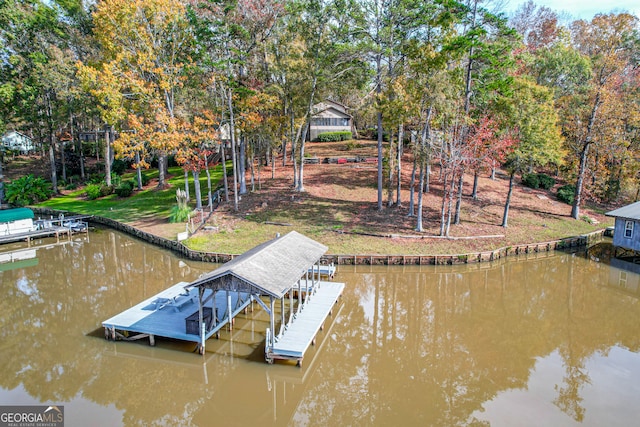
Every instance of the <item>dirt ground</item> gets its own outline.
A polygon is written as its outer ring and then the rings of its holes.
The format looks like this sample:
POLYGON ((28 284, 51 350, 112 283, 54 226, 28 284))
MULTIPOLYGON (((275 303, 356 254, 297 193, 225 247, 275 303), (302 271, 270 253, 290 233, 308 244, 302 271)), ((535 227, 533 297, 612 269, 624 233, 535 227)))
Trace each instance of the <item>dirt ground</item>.
MULTIPOLYGON (((358 230, 383 234, 415 234, 416 218, 408 216, 410 197, 410 183, 413 165, 411 155, 405 154, 403 158, 401 204, 387 207, 387 192, 385 188, 383 198, 385 207, 382 212, 377 210, 377 162, 323 164, 325 158, 352 158, 358 156, 374 158, 377 152, 375 142, 359 142, 357 147, 347 150, 344 143, 308 143, 306 152, 312 157, 318 157, 320 164, 304 164, 304 194, 293 190, 293 170, 289 158, 287 167, 282 167, 282 158, 278 158, 274 179, 270 178, 273 171, 268 167, 261 169, 261 190, 244 195, 239 204, 240 212, 256 213, 279 206, 314 199, 334 202, 347 212, 348 221, 344 227, 344 231, 358 230)), ((487 175, 480 177, 477 201, 471 198, 473 179, 471 175, 465 176, 461 224, 451 226, 450 235, 459 237, 501 235, 507 231, 501 226, 508 187, 508 176, 500 172, 494 181, 487 175)), ((524 238, 535 231, 527 229, 527 225, 533 225, 534 229, 546 227, 546 222, 570 218, 571 206, 557 200, 554 191, 534 190, 521 186, 519 180, 512 198, 509 215, 509 223, 512 233, 524 232, 524 238)), ((440 214, 442 202, 442 184, 439 173, 439 168, 432 169, 430 192, 424 195, 424 215, 423 224, 426 234, 436 235, 440 233, 440 214)), ((231 210, 232 206, 222 206, 218 216, 218 223, 238 220, 231 210)), ((608 221, 606 216, 585 208, 581 213, 595 224, 608 221)))
MULTIPOLYGON (((446 247, 436 238, 440 235, 442 196, 442 184, 437 166, 433 168, 430 178, 430 191, 424 194, 423 209, 423 233, 416 233, 416 216, 409 216, 410 186, 413 164, 411 154, 405 153, 402 163, 402 182, 401 205, 387 206, 388 195, 386 189, 383 193, 384 207, 382 211, 377 210, 377 149, 375 141, 360 141, 348 143, 306 143, 307 157, 318 158, 318 164, 304 164, 304 192, 297 192, 293 187, 293 163, 289 157, 284 167, 281 155, 277 158, 274 170, 270 165, 255 170, 253 185, 251 179, 251 171, 247 173, 247 194, 240 196, 238 213, 233 210, 233 201, 221 205, 210 218, 208 224, 214 226, 218 233, 200 232, 202 238, 212 240, 206 250, 226 252, 229 233, 224 236, 218 234, 233 232, 238 240, 247 230, 247 223, 253 222, 253 231, 273 221, 292 222, 294 227, 302 232, 316 232, 322 230, 323 243, 351 249, 358 253, 369 249, 369 245, 382 246, 371 250, 380 253, 388 242, 378 240, 361 242, 359 247, 344 243, 351 233, 384 235, 408 239, 394 239, 393 250, 408 253, 425 250, 423 241, 421 248, 414 248, 415 236, 432 237, 428 250, 440 253, 483 250, 521 243, 542 242, 594 230, 608 225, 613 221, 601 213, 610 210, 582 208, 580 221, 569 221, 571 206, 557 200, 554 190, 533 190, 522 186, 518 178, 510 208, 508 229, 501 226, 508 187, 508 175, 499 172, 495 180, 490 179, 487 173, 480 177, 477 201, 471 198, 473 176, 466 174, 463 195, 461 224, 451 226, 448 236, 459 239, 468 239, 460 246, 446 247), (358 157, 370 160, 365 162, 334 162, 339 158, 348 159, 358 157), (327 158, 334 159, 333 163, 324 163, 327 158), (326 234, 326 230, 339 232, 326 234)), ((185 228, 185 224, 168 224, 165 218, 139 218, 130 224, 151 233, 172 239, 185 228)), ((15 159, 5 170, 5 180, 20 174, 20 159, 15 159)), ((47 169, 48 161, 43 157, 40 162, 43 171, 47 169)), ((253 235, 249 239, 262 240, 263 236, 253 235)), ((274 230, 270 229, 263 232, 265 237, 274 230)), ((234 252, 242 249, 232 247, 227 250, 234 252)))

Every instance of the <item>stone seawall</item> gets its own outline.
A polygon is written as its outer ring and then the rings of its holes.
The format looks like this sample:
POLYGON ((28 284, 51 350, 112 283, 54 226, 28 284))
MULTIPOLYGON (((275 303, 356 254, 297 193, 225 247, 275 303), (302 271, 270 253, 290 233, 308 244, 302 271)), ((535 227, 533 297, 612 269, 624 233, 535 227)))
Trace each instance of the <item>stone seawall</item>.
MULTIPOLYGON (((494 261, 511 256, 563 250, 569 250, 573 248, 588 247, 602 240, 605 230, 600 230, 588 234, 545 242, 510 246, 490 251, 448 255, 326 255, 321 259, 325 263, 333 263, 337 265, 454 265, 494 261)), ((154 235, 120 222, 108 218, 97 216, 93 216, 87 220, 91 223, 102 225, 122 232, 144 241, 172 251, 188 259, 216 263, 224 263, 234 258, 238 254, 229 254, 195 251, 188 248, 180 242, 154 235)), ((36 216, 52 216, 57 217, 61 214, 68 216, 74 213, 43 208, 32 208, 36 216)))

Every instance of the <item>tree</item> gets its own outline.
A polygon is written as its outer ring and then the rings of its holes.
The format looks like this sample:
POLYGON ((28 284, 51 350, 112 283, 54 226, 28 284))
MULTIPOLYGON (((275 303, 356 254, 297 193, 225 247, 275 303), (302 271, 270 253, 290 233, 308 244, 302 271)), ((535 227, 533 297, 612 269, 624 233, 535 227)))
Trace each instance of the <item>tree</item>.
POLYGON ((637 42, 638 18, 629 14, 596 15, 590 23, 583 21, 574 22, 571 29, 573 40, 578 50, 590 58, 593 74, 588 90, 583 94, 579 94, 579 102, 571 103, 578 108, 580 104, 586 107, 573 109, 570 115, 564 119, 564 128, 571 146, 579 160, 576 182, 576 191, 571 213, 572 218, 578 219, 582 202, 585 177, 588 166, 590 149, 596 141, 596 128, 603 123, 602 112, 603 104, 615 101, 614 93, 621 74, 634 65, 633 60, 633 47, 637 42))
POLYGON ((109 81, 111 75, 116 82, 104 84, 108 91, 107 102, 113 104, 119 102, 129 112, 145 115, 158 123, 157 138, 148 141, 158 158, 158 188, 165 187, 166 156, 174 150, 178 141, 172 131, 176 126, 176 96, 185 78, 193 45, 193 36, 189 28, 184 5, 179 0, 104 0, 97 5, 94 18, 96 36, 102 46, 104 55, 102 71, 104 76, 99 82, 109 81))
POLYGON ((521 77, 514 79, 513 96, 505 97, 498 101, 498 109, 500 116, 502 128, 507 130, 498 136, 502 141, 501 145, 509 148, 506 158, 505 166, 509 172, 510 176, 509 190, 506 200, 502 224, 503 228, 508 226, 508 216, 515 175, 525 170, 530 170, 534 167, 560 163, 563 155, 562 142, 557 115, 554 105, 552 93, 549 89, 536 84, 529 79, 521 77))

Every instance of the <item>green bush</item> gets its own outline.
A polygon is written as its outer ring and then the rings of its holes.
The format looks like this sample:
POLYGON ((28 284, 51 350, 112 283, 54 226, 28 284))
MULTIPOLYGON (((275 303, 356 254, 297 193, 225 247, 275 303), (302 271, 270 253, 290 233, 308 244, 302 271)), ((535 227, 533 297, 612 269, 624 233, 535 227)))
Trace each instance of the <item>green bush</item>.
POLYGON ((53 193, 51 185, 49 182, 40 177, 35 177, 31 174, 15 179, 5 185, 5 196, 8 203, 17 206, 24 206, 28 205, 49 199, 53 193))
POLYGON ((125 180, 127 181, 122 181, 114 190, 117 196, 123 198, 129 197, 133 192, 134 187, 134 183, 133 180, 125 180))
POLYGON ((99 184, 89 184, 85 189, 85 194, 88 200, 94 200, 100 197, 100 191, 101 185, 99 184))
POLYGON ((333 132, 325 132, 318 134, 316 140, 319 142, 333 142, 351 140, 352 138, 352 133, 349 131, 337 131, 333 132))
POLYGON ((78 186, 79 185, 75 182, 69 182, 64 188, 67 190, 75 190, 78 186))
POLYGON ((541 189, 550 190, 555 184, 555 179, 543 173, 539 173, 537 176, 539 181, 539 185, 541 189))
POLYGON ((112 173, 119 175, 123 174, 126 171, 130 164, 127 162, 121 159, 115 159, 111 165, 111 169, 112 173))
MULTIPOLYGON (((142 186, 146 186, 149 182, 150 181, 150 177, 143 173, 141 173, 141 180, 142 186)), ((135 183, 137 187, 137 176, 136 174, 135 183)))
POLYGON ((563 186, 559 188, 557 192, 557 196, 559 200, 571 205, 572 205, 574 201, 575 191, 575 187, 572 185, 568 184, 563 186))
POLYGON ((114 193, 114 185, 108 186, 105 184, 101 184, 100 187, 100 197, 104 197, 114 193))
POLYGON ((540 184, 539 179, 537 174, 531 173, 527 173, 529 174, 523 174, 522 177, 522 184, 527 187, 534 189, 535 189, 539 188, 540 184))

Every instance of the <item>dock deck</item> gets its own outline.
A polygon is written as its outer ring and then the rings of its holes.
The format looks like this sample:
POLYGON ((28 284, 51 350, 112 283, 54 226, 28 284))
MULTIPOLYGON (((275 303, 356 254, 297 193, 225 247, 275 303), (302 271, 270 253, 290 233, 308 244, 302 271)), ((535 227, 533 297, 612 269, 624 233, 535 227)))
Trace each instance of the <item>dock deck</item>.
POLYGON ((283 331, 278 335, 272 348, 265 348, 265 354, 267 361, 271 362, 275 359, 282 359, 297 360, 300 365, 306 351, 313 342, 318 332, 323 326, 324 322, 333 309, 344 288, 344 283, 330 282, 320 282, 313 290, 294 315, 290 323, 285 326, 283 331))
MULTIPOLYGON (((101 323, 105 329, 105 336, 109 339, 133 340, 148 337, 153 346, 155 336, 178 339, 186 341, 200 342, 200 329, 198 325, 198 290, 194 288, 186 290, 187 282, 180 282, 101 323), (193 328, 189 326, 191 320, 193 328)), ((229 302, 226 292, 218 292, 213 300, 208 301, 204 307, 208 315, 205 321, 209 326, 215 320, 210 316, 214 307, 216 315, 215 324, 207 333, 206 338, 210 337, 223 327, 237 314, 251 303, 252 298, 248 293, 236 292, 229 292, 232 310, 231 317, 228 312, 229 302)), ((205 301, 213 292, 208 289, 204 294, 205 301)))

